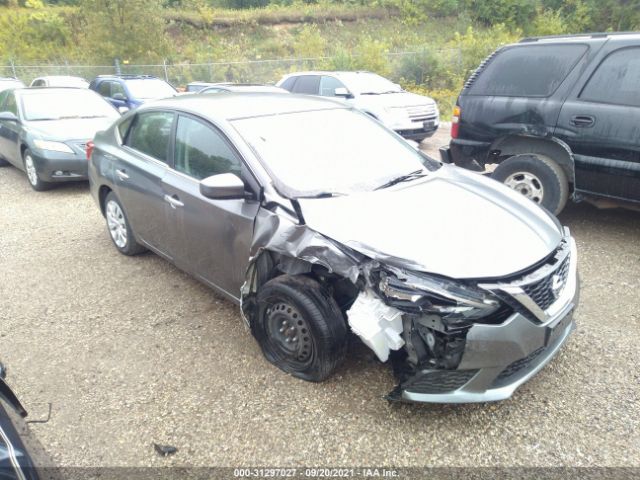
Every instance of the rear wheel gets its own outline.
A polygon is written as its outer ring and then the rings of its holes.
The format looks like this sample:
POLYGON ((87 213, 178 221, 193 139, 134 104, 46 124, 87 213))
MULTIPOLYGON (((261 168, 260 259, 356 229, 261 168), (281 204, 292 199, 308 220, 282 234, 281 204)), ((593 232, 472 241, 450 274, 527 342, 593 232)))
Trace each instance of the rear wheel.
POLYGON ((569 187, 566 174, 558 164, 546 156, 535 154, 525 154, 511 157, 501 163, 492 174, 492 178, 501 182, 555 214, 559 214, 567 203, 569 192, 569 187))
POLYGON ((335 301, 319 283, 309 277, 284 275, 268 281, 258 292, 258 313, 254 333, 266 358, 272 363, 282 370, 304 380, 318 382, 327 378, 343 360, 346 352, 347 328, 341 312, 335 301))
POLYGON ((2 167, 9 166, 10 164, 9 162, 1 158, 0 159, 0 167, 2 167))
POLYGON ((44 191, 50 189, 52 186, 52 184, 41 180, 36 168, 32 153, 29 149, 26 149, 23 154, 23 160, 26 174, 30 185, 36 191, 44 191))
POLYGON ((146 248, 139 244, 136 240, 123 208, 115 194, 111 192, 105 197, 105 216, 111 239, 118 250, 123 254, 131 256, 139 254, 147 250, 146 248))

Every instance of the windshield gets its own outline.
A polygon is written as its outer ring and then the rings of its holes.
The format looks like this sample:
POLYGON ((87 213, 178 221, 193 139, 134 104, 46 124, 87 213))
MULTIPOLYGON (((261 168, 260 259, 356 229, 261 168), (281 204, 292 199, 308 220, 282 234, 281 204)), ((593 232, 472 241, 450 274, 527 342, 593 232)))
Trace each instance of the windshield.
POLYGON ((118 113, 114 108, 95 92, 88 90, 73 89, 65 90, 43 89, 31 91, 27 94, 22 95, 22 105, 25 120, 31 121, 46 120, 55 120, 67 118, 74 118, 119 117, 118 113))
POLYGON ((401 87, 385 78, 373 73, 352 73, 342 77, 352 93, 361 95, 372 94, 400 93, 403 91, 401 87))
POLYGON ((331 194, 340 195, 373 190, 398 177, 419 171, 427 172, 425 163, 432 171, 437 163, 417 151, 406 142, 366 115, 356 111, 344 109, 333 109, 284 114, 236 120, 232 122, 234 126, 260 157, 274 179, 277 187, 286 195, 294 197, 311 197, 331 194))
POLYGON ((176 94, 176 90, 170 85, 164 81, 159 79, 133 79, 126 81, 126 84, 132 97, 143 99, 160 99, 174 96, 176 94))

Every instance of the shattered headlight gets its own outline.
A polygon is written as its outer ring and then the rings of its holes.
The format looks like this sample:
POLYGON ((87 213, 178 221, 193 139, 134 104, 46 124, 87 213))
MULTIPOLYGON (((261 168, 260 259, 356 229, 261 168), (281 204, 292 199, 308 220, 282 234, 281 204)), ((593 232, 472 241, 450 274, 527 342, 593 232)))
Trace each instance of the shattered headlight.
POLYGON ((489 294, 477 288, 450 280, 424 274, 411 274, 395 268, 372 272, 372 281, 377 291, 389 305, 411 313, 417 313, 434 314, 449 320, 473 320, 483 318, 497 311, 501 306, 500 302, 489 294))

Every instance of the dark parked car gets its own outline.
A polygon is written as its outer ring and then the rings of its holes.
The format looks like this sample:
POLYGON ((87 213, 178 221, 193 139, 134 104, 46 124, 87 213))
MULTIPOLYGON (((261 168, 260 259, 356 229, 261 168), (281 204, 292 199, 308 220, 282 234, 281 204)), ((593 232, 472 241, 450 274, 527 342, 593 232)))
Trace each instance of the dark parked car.
POLYGON ((443 150, 457 165, 474 170, 482 170, 486 164, 498 164, 492 176, 555 213, 561 212, 568 198, 596 201, 605 199, 640 206, 640 33, 602 34, 532 38, 499 49, 486 59, 467 81, 458 99, 454 114, 450 151, 443 150))
POLYGON ((53 473, 51 461, 39 442, 31 435, 25 420, 27 412, 15 394, 4 380, 4 367, 0 363, 0 480, 28 480, 51 479, 53 473), (48 469, 46 474, 41 475, 41 469, 48 469))
POLYGON ((178 94, 177 90, 167 82, 156 77, 148 75, 101 75, 96 78, 90 83, 89 88, 99 93, 121 112, 133 109, 147 101, 170 97, 172 97, 178 94))
POLYGON ((96 93, 86 89, 46 87, 6 90, 0 94, 0 166, 11 164, 26 173, 30 184, 36 191, 46 190, 56 182, 87 180, 86 143, 93 138, 96 131, 104 129, 120 116, 118 112, 96 93))
POLYGON ((339 101, 288 94, 229 94, 221 95, 187 95, 142 106, 96 136, 89 169, 91 191, 103 214, 116 249, 128 256, 150 249, 241 305, 242 314, 268 360, 293 376, 312 381, 325 380, 345 356, 350 329, 384 362, 394 353, 400 385, 389 398, 429 402, 475 402, 505 399, 550 361, 567 339, 574 325, 572 316, 577 300, 577 254, 574 240, 552 215, 499 183, 427 157, 372 117, 339 101))

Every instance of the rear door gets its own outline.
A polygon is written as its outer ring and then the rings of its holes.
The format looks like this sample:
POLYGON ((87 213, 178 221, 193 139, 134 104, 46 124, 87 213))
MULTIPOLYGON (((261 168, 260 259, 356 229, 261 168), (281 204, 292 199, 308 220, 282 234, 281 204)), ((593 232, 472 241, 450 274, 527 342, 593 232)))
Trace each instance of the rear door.
POLYGON ((171 259, 172 255, 168 247, 170 234, 166 228, 165 204, 162 180, 168 169, 168 161, 175 114, 171 112, 150 110, 136 115, 123 143, 122 154, 116 162, 115 188, 133 230, 142 241, 164 256, 171 259))
POLYGON ((574 153, 575 161, 576 190, 583 192, 635 201, 640 201, 640 46, 631 46, 608 51, 593 73, 578 85, 564 104, 559 117, 555 135, 569 145, 574 153))
POLYGON ((209 284, 219 288, 235 298, 239 298, 240 288, 243 282, 248 262, 254 222, 259 206, 259 202, 249 199, 235 199, 213 200, 202 196, 199 189, 200 180, 216 174, 232 173, 245 180, 249 173, 239 154, 221 131, 206 121, 195 116, 180 114, 177 120, 173 169, 169 170, 163 181, 165 193, 168 197, 167 209, 171 212, 169 230, 177 233, 170 248, 175 254, 175 263, 209 284))

